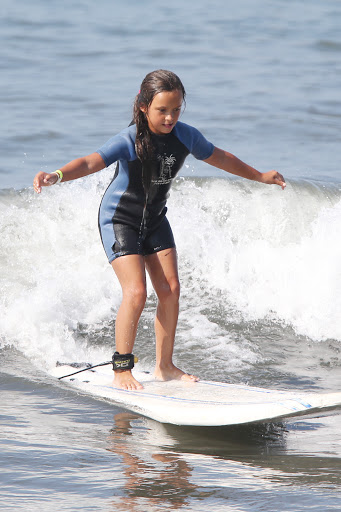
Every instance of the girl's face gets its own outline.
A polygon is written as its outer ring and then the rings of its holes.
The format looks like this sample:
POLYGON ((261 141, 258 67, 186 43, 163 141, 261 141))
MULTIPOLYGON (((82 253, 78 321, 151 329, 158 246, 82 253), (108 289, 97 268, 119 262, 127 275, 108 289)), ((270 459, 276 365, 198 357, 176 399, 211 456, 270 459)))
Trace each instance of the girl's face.
POLYGON ((144 112, 147 118, 149 129, 154 133, 160 135, 165 135, 171 132, 179 118, 181 111, 183 99, 182 92, 178 89, 173 91, 161 92, 155 95, 149 107, 141 106, 141 111, 144 112))

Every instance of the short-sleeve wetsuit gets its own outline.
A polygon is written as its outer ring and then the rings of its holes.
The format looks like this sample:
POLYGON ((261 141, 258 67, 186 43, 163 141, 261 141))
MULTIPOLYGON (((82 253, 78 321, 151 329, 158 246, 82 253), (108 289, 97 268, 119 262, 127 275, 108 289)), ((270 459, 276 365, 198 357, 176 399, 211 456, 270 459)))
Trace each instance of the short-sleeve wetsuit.
POLYGON ((175 246, 174 240, 170 226, 165 216, 167 211, 166 204, 172 182, 189 154, 200 160, 205 160, 212 155, 214 147, 198 130, 182 122, 178 122, 169 134, 161 135, 152 134, 152 138, 155 149, 155 159, 156 165, 152 166, 151 182, 147 197, 143 186, 142 175, 142 165, 135 152, 136 125, 131 125, 113 137, 97 151, 104 161, 106 166, 118 161, 114 177, 103 197, 99 211, 99 226, 102 242, 110 264, 118 255, 137 254, 147 255, 175 246))

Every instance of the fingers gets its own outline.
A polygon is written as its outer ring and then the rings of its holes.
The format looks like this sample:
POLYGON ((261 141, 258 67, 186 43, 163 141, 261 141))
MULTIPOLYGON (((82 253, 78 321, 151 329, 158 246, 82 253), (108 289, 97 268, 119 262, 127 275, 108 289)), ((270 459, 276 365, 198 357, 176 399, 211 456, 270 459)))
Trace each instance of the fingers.
POLYGON ((35 177, 33 182, 33 186, 36 193, 41 193, 41 185, 43 172, 39 172, 35 177))
POLYGON ((283 191, 286 186, 286 183, 284 178, 281 174, 277 172, 276 174, 275 181, 276 183, 282 187, 282 189, 283 191))
POLYGON ((43 186, 50 186, 56 183, 58 179, 58 176, 54 173, 51 174, 47 173, 41 171, 36 175, 33 182, 33 186, 36 193, 40 194, 43 186))
POLYGON ((278 172, 273 170, 262 175, 263 177, 262 181, 263 183, 272 184, 280 185, 283 191, 286 186, 286 183, 284 177, 278 172))

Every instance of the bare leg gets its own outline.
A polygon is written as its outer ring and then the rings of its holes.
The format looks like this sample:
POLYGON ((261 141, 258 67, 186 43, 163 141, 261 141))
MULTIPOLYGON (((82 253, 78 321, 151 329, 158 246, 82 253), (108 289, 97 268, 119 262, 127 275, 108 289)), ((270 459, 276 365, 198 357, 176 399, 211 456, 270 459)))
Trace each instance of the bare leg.
MULTIPOLYGON (((115 328, 116 350, 121 354, 132 353, 139 320, 145 304, 146 298, 146 287, 145 266, 144 257, 137 255, 127 255, 118 258, 112 262, 112 266, 118 278, 122 288, 123 295, 121 304, 117 314, 115 328)), ((115 386, 126 390, 142 389, 143 387, 132 375, 129 369, 124 371, 116 371, 114 382, 115 386)))
POLYGON ((192 381, 200 380, 197 377, 187 374, 175 366, 172 360, 174 345, 175 333, 178 319, 180 287, 178 276, 176 249, 167 249, 146 257, 146 266, 158 298, 158 303, 155 321, 156 347, 156 358, 155 377, 160 380, 170 380, 174 379, 192 381))

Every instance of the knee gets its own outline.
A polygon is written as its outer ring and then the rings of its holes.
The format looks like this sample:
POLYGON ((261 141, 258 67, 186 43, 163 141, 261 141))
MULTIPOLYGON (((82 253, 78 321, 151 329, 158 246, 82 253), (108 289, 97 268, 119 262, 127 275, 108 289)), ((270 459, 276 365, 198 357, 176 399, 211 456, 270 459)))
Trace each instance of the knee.
POLYGON ((161 303, 169 304, 170 303, 178 303, 180 296, 180 284, 178 278, 173 278, 159 288, 157 291, 158 298, 161 303))
POLYGON ((124 291, 124 299, 129 302, 131 306, 135 309, 142 310, 144 307, 146 301, 147 295, 146 290, 146 286, 142 284, 138 284, 133 287, 129 288, 129 289, 124 291))
POLYGON ((178 279, 174 279, 174 281, 170 284, 170 288, 171 292, 173 298, 178 302, 180 297, 180 283, 178 279))

